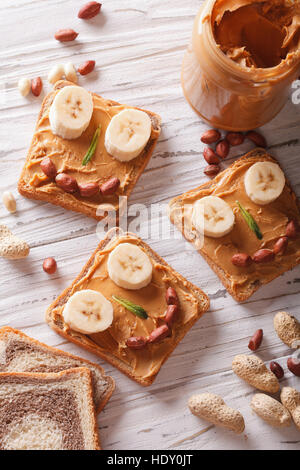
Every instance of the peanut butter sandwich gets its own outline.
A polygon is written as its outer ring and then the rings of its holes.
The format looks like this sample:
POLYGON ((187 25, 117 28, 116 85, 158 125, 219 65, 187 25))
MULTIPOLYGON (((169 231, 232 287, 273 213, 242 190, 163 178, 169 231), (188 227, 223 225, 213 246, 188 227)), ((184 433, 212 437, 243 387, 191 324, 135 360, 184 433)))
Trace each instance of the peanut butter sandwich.
POLYGON ((26 197, 42 200, 82 213, 100 220, 105 214, 103 210, 97 212, 98 207, 110 205, 118 212, 120 196, 129 196, 151 157, 160 134, 160 117, 154 113, 127 106, 105 99, 98 95, 90 93, 83 88, 66 81, 59 81, 44 99, 31 145, 18 185, 19 192, 26 197))
POLYGON ((262 149, 255 149, 235 162, 209 182, 174 199, 169 204, 170 219, 201 254, 218 276, 230 294, 238 301, 246 300, 263 285, 268 283, 300 263, 300 237, 299 226, 300 220, 299 203, 278 163, 262 149))
POLYGON ((197 287, 193 285, 176 272, 145 243, 134 234, 121 233, 115 228, 100 244, 77 278, 52 304, 47 311, 46 320, 55 331, 67 339, 91 351, 109 362, 132 379, 144 386, 151 385, 163 364, 191 327, 209 308, 209 298, 197 287))

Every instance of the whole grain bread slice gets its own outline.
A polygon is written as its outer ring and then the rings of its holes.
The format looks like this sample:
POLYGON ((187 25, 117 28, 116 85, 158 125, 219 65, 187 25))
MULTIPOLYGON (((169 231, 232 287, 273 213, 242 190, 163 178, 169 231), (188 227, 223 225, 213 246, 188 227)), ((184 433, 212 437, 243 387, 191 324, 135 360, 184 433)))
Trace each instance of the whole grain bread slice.
POLYGON ((112 377, 106 376, 102 367, 89 361, 44 344, 34 339, 29 337, 23 333, 10 327, 4 327, 0 329, 0 372, 8 372, 55 373, 69 369, 86 367, 91 370, 92 378, 94 403, 98 414, 101 411, 110 398, 115 388, 115 383, 112 377))
POLYGON ((0 450, 100 450, 100 445, 92 392, 92 378, 90 370, 86 368, 79 368, 55 373, 0 373, 0 450))
POLYGON ((188 281, 171 267, 154 251, 147 244, 134 234, 130 233, 124 233, 116 228, 111 230, 104 239, 100 243, 95 251, 81 272, 70 286, 62 292, 62 293, 50 306, 46 312, 46 320, 51 328, 63 337, 97 355, 104 359, 129 377, 143 386, 148 386, 153 383, 159 371, 148 377, 144 378, 136 374, 132 368, 122 360, 122 356, 117 357, 98 345, 87 335, 70 330, 64 322, 63 317, 55 313, 56 307, 65 305, 69 298, 73 287, 86 275, 93 263, 98 252, 108 248, 109 244, 114 242, 119 237, 132 237, 139 242, 139 246, 143 248, 150 258, 156 262, 168 268, 178 283, 184 290, 185 292, 190 293, 196 297, 199 305, 197 314, 186 324, 177 335, 161 365, 165 362, 189 330, 196 322, 209 308, 210 302, 206 294, 199 288, 188 281))

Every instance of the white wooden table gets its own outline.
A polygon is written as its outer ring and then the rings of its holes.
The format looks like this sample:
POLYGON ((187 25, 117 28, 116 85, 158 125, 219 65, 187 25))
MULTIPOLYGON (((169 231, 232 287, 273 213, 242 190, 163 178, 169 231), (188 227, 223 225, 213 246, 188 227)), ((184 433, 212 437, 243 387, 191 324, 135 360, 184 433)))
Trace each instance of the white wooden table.
MULTIPOLYGON (((277 337, 273 328, 273 315, 280 310, 287 310, 300 318, 300 268, 294 270, 262 289, 249 301, 239 306, 229 295, 198 253, 190 250, 182 240, 158 240, 155 235, 159 222, 158 216, 152 219, 153 232, 149 244, 177 270, 210 295, 212 308, 191 330, 162 369, 154 385, 146 389, 132 382, 111 366, 58 337, 44 322, 44 312, 53 299, 73 280, 97 244, 96 222, 84 216, 47 204, 26 199, 18 195, 16 187, 35 125, 42 98, 22 98, 17 89, 18 78, 40 76, 44 79, 45 91, 51 89, 46 79, 50 67, 58 62, 71 61, 78 65, 87 59, 97 60, 97 70, 89 77, 81 77, 80 82, 86 88, 118 101, 147 108, 161 114, 163 122, 162 134, 154 155, 133 193, 130 202, 144 204, 167 203, 169 199, 204 182, 201 134, 207 127, 192 111, 183 98, 180 82, 181 61, 190 36, 194 17, 202 1, 192 0, 103 0, 102 14, 88 23, 77 19, 77 11, 85 0, 2 0, 0 13, 1 43, 0 78, 1 87, 0 102, 0 190, 12 190, 17 199, 18 212, 12 216, 0 204, 0 221, 31 244, 31 253, 27 259, 18 261, 0 260, 0 326, 10 325, 46 343, 97 361, 116 381, 116 390, 105 410, 99 417, 101 441, 104 449, 300 449, 300 434, 294 426, 280 431, 269 427, 251 412, 249 404, 254 390, 239 380, 231 371, 231 361, 237 353, 247 353, 248 339, 257 328, 264 328, 265 339, 258 355, 267 362, 275 359, 285 366, 290 351, 277 337), (242 411, 246 422, 245 434, 238 436, 213 426, 191 415, 186 402, 192 393, 207 391, 221 394, 228 404, 242 411), (72 27, 80 33, 77 42, 63 45, 52 39, 56 29, 72 27), (51 278, 42 271, 43 258, 54 256, 58 264, 58 272, 51 278)), ((300 197, 300 107, 289 102, 280 115, 263 129, 273 154, 279 159, 300 197)), ((300 388, 300 381, 288 372, 283 383, 300 388)), ((252 146, 248 142, 231 154, 233 158, 249 150, 252 146)), ((167 222, 166 213, 161 218, 167 222)))

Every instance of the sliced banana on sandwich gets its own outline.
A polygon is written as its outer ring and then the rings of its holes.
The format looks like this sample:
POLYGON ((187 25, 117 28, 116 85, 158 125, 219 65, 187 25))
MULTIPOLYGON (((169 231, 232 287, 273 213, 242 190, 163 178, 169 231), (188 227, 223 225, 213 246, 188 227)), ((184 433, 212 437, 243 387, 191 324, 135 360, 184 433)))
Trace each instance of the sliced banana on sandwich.
POLYGON ((93 100, 91 94, 83 88, 78 86, 66 86, 59 91, 55 97, 53 102, 50 108, 49 117, 50 124, 53 134, 57 135, 65 139, 71 140, 80 137, 87 128, 90 122, 93 112, 93 100))
POLYGON ((206 196, 196 202, 193 208, 192 218, 192 222, 197 231, 209 237, 215 238, 219 238, 224 236, 231 232, 235 223, 235 216, 230 206, 222 199, 216 196, 206 196))
POLYGON ((137 290, 147 286, 152 281, 152 264, 148 256, 142 249, 135 245, 130 243, 121 243, 111 252, 108 259, 107 266, 109 276, 113 281, 116 284, 120 287, 130 290, 137 290))
POLYGON ((104 331, 111 326, 113 319, 113 307, 110 301, 109 301, 99 292, 92 290, 81 290, 72 295, 67 302, 64 308, 63 315, 65 323, 73 330, 84 334, 91 334, 104 331))
POLYGON ((105 146, 108 153, 118 160, 123 162, 127 162, 137 157, 144 149, 150 138, 152 125, 151 120, 148 114, 142 111, 135 109, 125 109, 112 118, 105 134, 105 146))
POLYGON ((257 162, 249 168, 245 176, 244 184, 246 192, 249 197, 255 204, 266 205, 277 199, 281 194, 285 185, 285 176, 278 164, 271 162, 257 162))

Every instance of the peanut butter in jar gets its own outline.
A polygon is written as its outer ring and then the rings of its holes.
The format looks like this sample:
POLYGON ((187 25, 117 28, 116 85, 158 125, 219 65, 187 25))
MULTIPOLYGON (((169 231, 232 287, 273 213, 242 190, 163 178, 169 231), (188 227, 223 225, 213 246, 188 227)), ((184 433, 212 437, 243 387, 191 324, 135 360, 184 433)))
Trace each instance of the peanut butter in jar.
POLYGON ((207 0, 195 19, 192 40, 184 58, 182 70, 182 85, 186 99, 198 114, 213 127, 237 131, 244 131, 262 126, 274 118, 284 105, 289 97, 290 85, 298 76, 300 71, 300 1, 278 0, 207 0))

